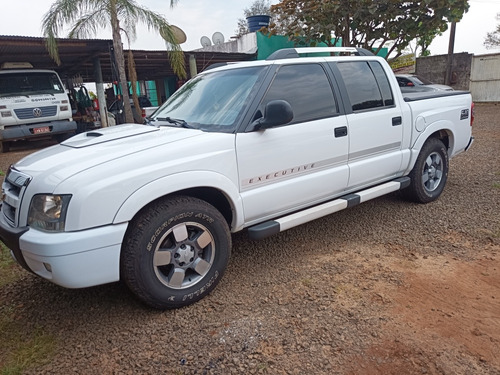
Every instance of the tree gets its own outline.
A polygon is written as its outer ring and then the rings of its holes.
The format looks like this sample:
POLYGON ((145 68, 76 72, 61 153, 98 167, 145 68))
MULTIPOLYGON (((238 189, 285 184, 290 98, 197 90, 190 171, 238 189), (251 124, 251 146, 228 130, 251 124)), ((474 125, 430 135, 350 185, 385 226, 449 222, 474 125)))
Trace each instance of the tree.
POLYGON ((488 49, 500 48, 500 24, 499 24, 494 32, 487 33, 487 35, 484 41, 484 46, 488 49))
MULTIPOLYGON (((59 66, 60 61, 56 39, 62 27, 67 24, 72 25, 69 34, 69 38, 82 38, 94 36, 99 27, 105 28, 111 26, 114 51, 123 98, 126 122, 134 122, 129 98, 124 56, 121 35, 121 31, 126 30, 130 36, 135 37, 136 33, 136 23, 144 23, 151 30, 158 31, 161 37, 166 41, 170 60, 174 72, 181 78, 186 78, 183 54, 170 25, 163 16, 138 5, 134 0, 56 0, 44 17, 42 23, 43 34, 46 38, 46 44, 49 54, 59 66)), ((177 0, 170 0, 170 6, 173 7, 177 0)))
MULTIPOLYGON (((421 47, 425 50, 436 35, 446 30, 448 22, 459 21, 468 8, 468 0, 429 0, 425 1, 371 0, 284 0, 270 8, 274 19, 287 25, 286 33, 291 39, 313 45, 322 42, 328 45, 335 45, 341 38, 343 46, 354 46, 374 50, 376 54, 386 43, 392 43, 388 54, 395 53, 398 57, 411 41, 418 40, 421 47)), ((273 33, 273 27, 269 28, 273 33)))

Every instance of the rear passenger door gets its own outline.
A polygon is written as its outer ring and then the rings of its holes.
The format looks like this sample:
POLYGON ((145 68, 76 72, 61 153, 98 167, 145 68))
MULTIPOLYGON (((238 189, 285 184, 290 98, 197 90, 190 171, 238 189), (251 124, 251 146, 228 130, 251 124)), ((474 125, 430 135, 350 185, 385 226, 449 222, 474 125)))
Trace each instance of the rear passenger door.
POLYGON ((252 120, 263 116, 265 105, 270 101, 279 99, 288 101, 293 109, 294 117, 290 123, 270 129, 238 133, 236 139, 237 160, 241 195, 243 201, 246 223, 257 221, 319 202, 346 188, 348 177, 347 157, 348 151, 347 125, 345 116, 340 112, 331 82, 322 64, 316 63, 300 64, 280 64, 261 101, 256 106, 252 120))
POLYGON ((402 158, 402 152, 403 122, 401 110, 395 104, 394 96, 386 74, 381 64, 376 61, 361 61, 342 61, 335 64, 342 79, 341 88, 345 89, 343 96, 346 100, 346 110, 349 129, 349 158, 348 162, 350 173, 348 185, 349 189, 365 186, 394 177, 401 170, 402 158))

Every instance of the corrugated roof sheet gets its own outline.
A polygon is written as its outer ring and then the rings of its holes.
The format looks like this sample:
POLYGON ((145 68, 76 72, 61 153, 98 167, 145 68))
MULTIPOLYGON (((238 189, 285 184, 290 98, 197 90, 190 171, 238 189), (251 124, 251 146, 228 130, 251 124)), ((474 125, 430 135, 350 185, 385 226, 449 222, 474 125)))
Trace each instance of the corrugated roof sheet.
MULTIPOLYGON (((4 62, 15 62, 26 61, 31 63, 35 68, 56 70, 63 79, 68 78, 81 77, 84 82, 95 82, 94 63, 97 58, 100 62, 104 82, 112 82, 115 77, 113 73, 111 57, 112 40, 94 39, 57 39, 61 63, 59 67, 49 56, 45 44, 45 39, 37 37, 15 36, 0 35, 0 65, 4 62)), ((133 50, 138 80, 150 80, 161 79, 174 74, 169 62, 167 51, 133 50)), ((256 54, 210 52, 187 51, 185 55, 185 64, 188 72, 188 60, 190 53, 196 57, 198 72, 202 71, 209 65, 215 63, 252 60, 256 58, 256 54)), ((127 59, 127 51, 125 51, 125 59, 127 59)))

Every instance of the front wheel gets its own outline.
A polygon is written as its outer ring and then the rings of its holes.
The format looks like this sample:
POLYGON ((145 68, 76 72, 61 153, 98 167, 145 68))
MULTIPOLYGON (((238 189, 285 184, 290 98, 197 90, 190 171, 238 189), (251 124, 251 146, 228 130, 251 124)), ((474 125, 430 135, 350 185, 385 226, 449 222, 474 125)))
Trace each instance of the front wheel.
POLYGON ((10 142, 6 142, 6 141, 4 142, 0 142, 0 153, 6 153, 10 151, 10 142))
POLYGON ((191 304, 201 299, 213 290, 220 280, 226 268, 230 256, 231 238, 226 220, 215 208, 206 202, 192 197, 173 197, 150 205, 131 222, 123 245, 121 259, 121 276, 132 292, 148 305, 160 309, 177 308, 191 304))
POLYGON ((438 199, 445 187, 448 175, 448 155, 447 150, 442 141, 436 138, 430 138, 423 146, 415 164, 409 176, 411 180, 410 186, 402 191, 406 198, 419 203, 427 203, 438 199))

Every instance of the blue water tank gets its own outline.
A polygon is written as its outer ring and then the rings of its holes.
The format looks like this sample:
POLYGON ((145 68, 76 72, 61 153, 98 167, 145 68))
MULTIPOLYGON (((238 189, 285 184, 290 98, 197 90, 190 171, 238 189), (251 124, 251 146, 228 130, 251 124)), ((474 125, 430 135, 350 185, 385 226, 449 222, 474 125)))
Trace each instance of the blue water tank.
POLYGON ((248 26, 250 32, 254 32, 257 31, 263 27, 268 27, 270 22, 270 16, 266 15, 253 15, 255 16, 250 16, 246 18, 248 26))

